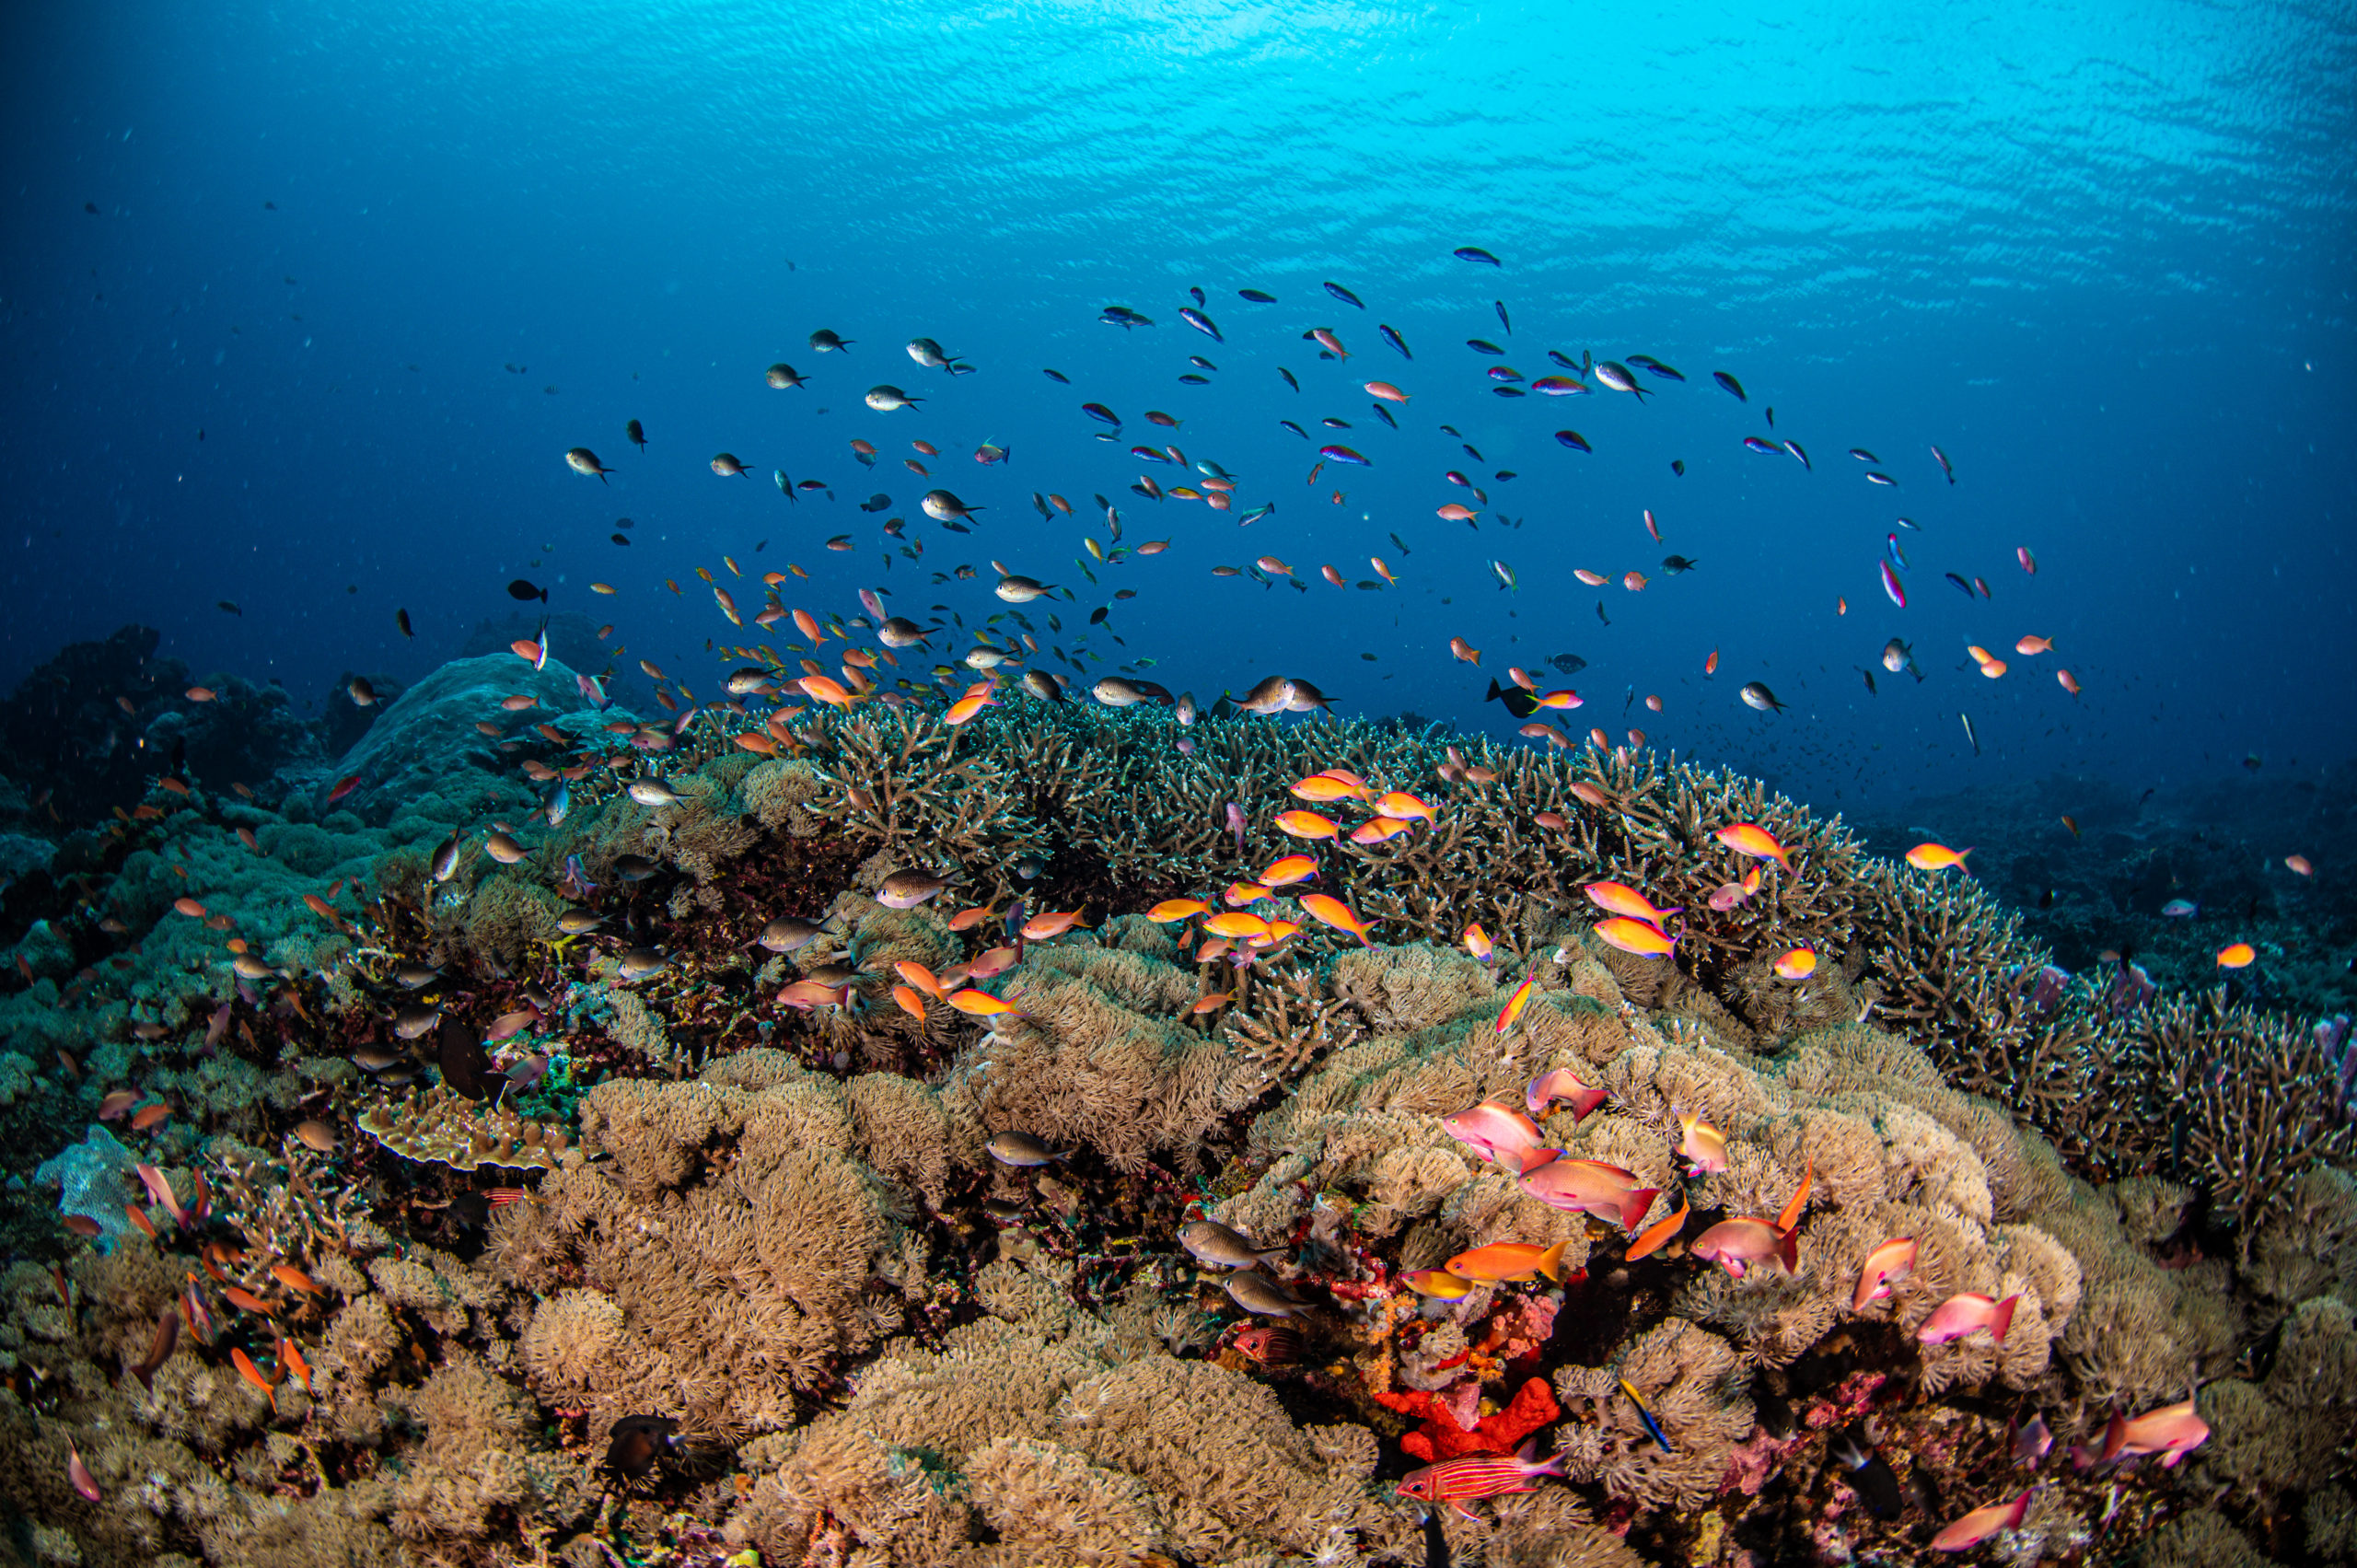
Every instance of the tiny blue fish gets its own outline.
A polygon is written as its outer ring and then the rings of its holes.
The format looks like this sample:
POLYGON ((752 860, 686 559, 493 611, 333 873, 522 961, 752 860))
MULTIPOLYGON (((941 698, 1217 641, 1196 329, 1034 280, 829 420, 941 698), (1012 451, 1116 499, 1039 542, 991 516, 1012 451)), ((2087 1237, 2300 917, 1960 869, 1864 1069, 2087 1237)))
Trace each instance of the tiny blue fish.
POLYGON ((1364 309, 1364 302, 1349 289, 1334 282, 1327 281, 1322 285, 1331 296, 1358 308, 1364 309))
POLYGON ((1412 359, 1412 354, 1397 330, 1387 324, 1378 323, 1378 333, 1386 342, 1406 358, 1412 359))
POLYGON ((1256 303, 1275 303, 1275 296, 1261 290, 1251 288, 1244 288, 1237 291, 1241 298, 1256 303))
POLYGON ((1471 262, 1502 268, 1502 261, 1494 254, 1480 247, 1468 246, 1456 249, 1453 253, 1458 259, 1471 262))
POLYGON ((1624 1378, 1619 1380, 1620 1387, 1634 1405, 1646 1432, 1660 1446, 1666 1455, 1676 1452, 1667 1439, 1663 1428, 1636 1389, 1624 1378))

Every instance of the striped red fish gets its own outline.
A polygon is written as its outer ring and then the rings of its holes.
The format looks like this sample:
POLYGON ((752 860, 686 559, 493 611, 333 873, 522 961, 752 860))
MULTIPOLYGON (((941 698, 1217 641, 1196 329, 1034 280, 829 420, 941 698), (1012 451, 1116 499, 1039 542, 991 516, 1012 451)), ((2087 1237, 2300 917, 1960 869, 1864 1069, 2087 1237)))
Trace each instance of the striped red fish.
POLYGON ((1470 1455, 1426 1466, 1411 1472, 1397 1484, 1398 1495, 1434 1504, 1447 1502, 1469 1519, 1480 1517, 1466 1506, 1465 1500, 1535 1492, 1535 1478, 1541 1475, 1562 1476, 1562 1456, 1559 1451, 1542 1461, 1532 1458, 1537 1447, 1535 1437, 1513 1456, 1470 1455))

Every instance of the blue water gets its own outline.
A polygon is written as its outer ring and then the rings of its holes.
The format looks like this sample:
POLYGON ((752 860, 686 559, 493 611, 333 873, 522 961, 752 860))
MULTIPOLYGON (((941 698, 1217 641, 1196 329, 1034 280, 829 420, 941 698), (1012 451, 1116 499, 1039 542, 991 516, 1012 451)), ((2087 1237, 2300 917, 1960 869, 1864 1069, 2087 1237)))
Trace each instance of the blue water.
POLYGON ((2351 752, 2352 319, 2357 30, 2348 6, 2128 4, 1961 8, 1659 6, 847 6, 87 4, 6 11, 0 485, 8 511, 0 689, 68 641, 144 621, 195 668, 273 679, 321 703, 343 669, 419 677, 529 577, 692 687, 714 683, 704 640, 737 643, 693 570, 806 568, 785 602, 852 615, 864 585, 910 614, 995 612, 990 562, 1075 589, 1059 645, 1117 587, 1135 588, 1089 645, 1202 698, 1275 672, 1310 677, 1354 714, 1413 713, 1510 737, 1517 722, 1480 697, 1504 666, 1576 652, 1585 708, 1563 716, 1759 771, 1823 803, 2072 768, 2147 784, 2261 765, 2294 772, 2351 752), (1493 398, 1476 336, 1529 378, 1556 371, 1543 351, 1655 355, 1686 373, 1654 397, 1493 398), (1141 440, 1222 463, 1261 522, 1130 494, 1141 440), (1126 543, 1169 538, 1167 552, 1079 574, 1097 491, 1120 505, 1126 543), (929 482, 988 509, 964 539, 915 512, 929 482), (1479 530, 1436 518, 1454 468, 1487 486, 1479 530), (1281 417, 1375 459, 1304 483, 1315 456, 1281 417), (1910 607, 1885 599, 1875 564, 1902 514, 1910 607), (980 367, 957 379, 913 365, 900 345, 923 333, 980 367), (1308 592, 1209 573, 1265 553, 1288 562, 1308 592), (1365 579, 1374 554, 1400 574, 1396 590, 1332 589, 1317 568, 1365 579), (1412 394, 1394 433, 1359 386, 1376 377, 1412 394), (777 466, 833 486, 790 507, 766 477, 777 466), (882 517, 907 516, 923 562, 886 555, 882 517), (1915 645, 1922 684, 1875 663, 1893 634, 1915 645), (888 416, 859 403, 881 381, 929 400, 888 416), (1739 445, 1771 434, 1804 445, 1815 469, 1739 445), (1085 400, 1125 416, 1120 444, 1095 441, 1085 400), (1178 320, 1199 285, 1225 345, 1178 320), (617 470, 610 486, 565 470, 575 445, 617 470), (940 448, 928 482, 898 468, 918 437, 940 448), (1849 447, 1872 448, 1901 487, 1871 487, 1849 447), (1333 327, 1353 357, 1323 362, 1302 331, 1333 327), (1118 301, 1158 323, 1126 332, 1095 319, 1118 301), (1065 494, 1080 515, 1042 521, 1032 491, 1065 494), (1743 681, 1767 681, 1787 712, 1742 706, 1743 681), (774 392, 761 372, 783 358, 810 384, 774 392), (809 352, 819 327, 855 341, 847 355, 809 352), (720 480, 704 464, 726 449, 755 477, 720 480), (1452 635, 1484 650, 1479 671, 1448 657, 1452 635), (2012 666, 1984 679, 1968 643, 2012 666))

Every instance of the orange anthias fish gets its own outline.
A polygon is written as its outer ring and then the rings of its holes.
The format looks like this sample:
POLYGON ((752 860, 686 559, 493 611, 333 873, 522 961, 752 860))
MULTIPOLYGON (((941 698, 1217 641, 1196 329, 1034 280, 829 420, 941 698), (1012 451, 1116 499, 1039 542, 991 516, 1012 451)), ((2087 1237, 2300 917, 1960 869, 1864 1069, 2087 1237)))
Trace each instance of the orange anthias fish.
POLYGON ((1794 1197, 1780 1214, 1776 1224, 1780 1231, 1789 1233, 1795 1228, 1805 1212, 1806 1203, 1813 1183, 1813 1155, 1805 1161, 1804 1177, 1794 1197))
POLYGON ((1910 865, 1921 870, 1934 871, 1952 867, 1960 868, 1965 867, 1966 858, 1972 851, 1970 846, 1961 851, 1953 850, 1944 845, 1927 842, 1914 846, 1906 853, 1905 859, 1910 865))
POLYGON ((1278 814, 1273 824, 1287 835, 1306 840, 1334 838, 1340 831, 1339 825, 1319 814, 1304 810, 1293 810, 1278 814))
POLYGON ((1665 927, 1669 915, 1682 912, 1682 906, 1658 910, 1642 894, 1621 884, 1609 881, 1599 881, 1585 885, 1583 890, 1593 903, 1611 913, 1634 918, 1657 927, 1665 927))
POLYGON ((908 1015, 922 1023, 927 1015, 923 996, 917 991, 907 984, 894 986, 890 993, 894 1002, 908 1015))
POLYGON ((2026 657, 2050 651, 2053 645, 2049 638, 2035 635, 2025 635, 2016 641, 2015 654, 2026 657))
POLYGON ((1739 854, 1757 859, 1775 859, 1788 873, 1791 868, 1788 850, 1765 830, 1754 823, 1743 822, 1723 827, 1714 835, 1720 842, 1739 854))
POLYGON ((1310 855, 1291 855, 1281 858, 1263 870, 1259 878, 1260 884, 1269 888, 1288 886, 1308 879, 1318 874, 1318 866, 1317 860, 1310 855))
POLYGON ((1161 901, 1145 912, 1149 921, 1158 923, 1175 923, 1206 912, 1209 907, 1201 900, 1190 899, 1174 899, 1161 901))
POLYGON ((1259 917, 1240 911, 1228 911, 1210 917, 1203 922, 1204 930, 1214 935, 1236 938, 1264 936, 1270 932, 1269 923, 1259 917))
POLYGON ((1417 1294, 1441 1300, 1459 1299, 1475 1288, 1473 1281, 1441 1270, 1427 1270, 1406 1272, 1400 1275, 1399 1279, 1417 1294))
POLYGON ((2255 949, 2250 944, 2238 942, 2225 947, 2216 956, 2216 962, 2219 967, 2228 969, 2241 969, 2254 962, 2257 956, 2255 949))
POLYGON ((1329 773, 1310 773, 1309 777, 1284 786, 1296 796, 1315 802, 1328 802, 1331 799, 1367 799, 1367 785, 1335 777, 1329 773))
POLYGON ((1454 657, 1462 662, 1467 662, 1479 666, 1480 659, 1480 651, 1473 647, 1461 637, 1451 637, 1448 645, 1454 657))
POLYGON ((947 1000, 949 1005, 958 1011, 975 1016, 994 1017, 1016 1014, 1020 1011, 1011 1003, 976 989, 969 988, 952 993, 947 1000))
POLYGON ((1814 950, 1805 947, 1799 947, 1789 950, 1778 957, 1771 967, 1774 974, 1781 979, 1794 981, 1805 979, 1816 971, 1817 958, 1814 950))
POLYGON ((1535 986, 1535 964, 1522 982, 1513 992, 1502 1009, 1495 1022, 1493 1032, 1499 1035, 1506 1033, 1518 1020, 1527 1006, 1535 986))
POLYGON ((1476 1284, 1489 1284, 1526 1281, 1541 1274, 1556 1283, 1562 1283, 1562 1254, 1571 1243, 1567 1239, 1543 1249, 1531 1243, 1496 1242, 1460 1254, 1448 1260, 1444 1266, 1446 1272, 1476 1284))
POLYGON ((1407 792, 1393 791, 1379 796, 1374 803, 1374 808, 1380 817, 1403 820, 1434 820, 1437 808, 1407 792))
POLYGON ((1384 842, 1411 830, 1412 823, 1403 819, 1378 816, 1371 819, 1353 830, 1350 836, 1353 842, 1364 845, 1384 842))
POLYGON ((1364 947, 1372 947, 1371 923, 1363 921, 1340 900, 1322 893, 1311 893, 1301 896, 1299 902, 1304 910, 1322 923, 1357 936, 1364 947))
POLYGON ((1676 939, 1646 922, 1623 916, 1616 916, 1598 923, 1593 929, 1599 939, 1617 949, 1638 957, 1659 958, 1673 956, 1676 939))
POLYGON ((1020 928, 1022 935, 1028 940, 1043 940, 1067 932, 1080 923, 1084 910, 1066 912, 1044 912, 1027 920, 1020 928))
POLYGON ((1477 922, 1468 926, 1462 935, 1463 944, 1469 954, 1483 963, 1491 961, 1494 949, 1492 940, 1477 922))
POLYGON ((1265 884, 1256 881, 1233 883, 1222 893, 1222 901, 1232 908, 1242 907, 1260 900, 1276 896, 1273 889, 1265 884))
POLYGON ((1624 1253, 1624 1261, 1635 1261, 1652 1254, 1675 1237, 1690 1214, 1690 1204, 1681 1199, 1680 1206, 1673 1214, 1649 1227, 1631 1241, 1624 1253))
POLYGON ((1744 1216, 1721 1221, 1697 1237, 1690 1249, 1693 1256, 1701 1260, 1720 1262, 1731 1275, 1741 1278, 1751 1266, 1776 1261, 1789 1273, 1797 1272, 1797 1244, 1793 1233, 1781 1230, 1764 1219, 1744 1216))

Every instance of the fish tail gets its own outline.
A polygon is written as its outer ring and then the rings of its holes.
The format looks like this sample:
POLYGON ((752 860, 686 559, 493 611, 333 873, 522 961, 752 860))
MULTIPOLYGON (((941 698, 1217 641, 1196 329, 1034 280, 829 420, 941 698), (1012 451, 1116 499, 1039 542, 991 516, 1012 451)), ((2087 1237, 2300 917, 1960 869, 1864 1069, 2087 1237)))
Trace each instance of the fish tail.
POLYGON ((2017 1293, 2005 1298, 1993 1308, 1989 1327, 1992 1339, 2002 1345, 2021 1297, 2017 1293))

